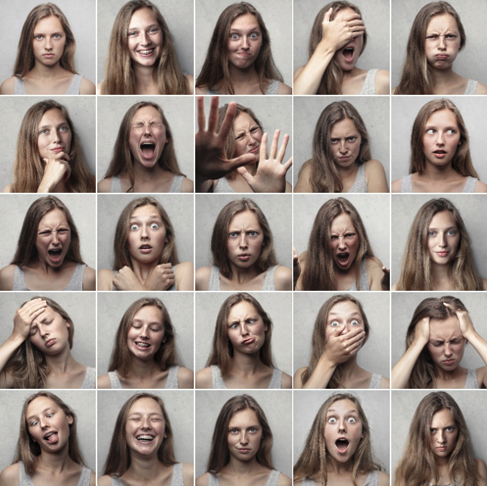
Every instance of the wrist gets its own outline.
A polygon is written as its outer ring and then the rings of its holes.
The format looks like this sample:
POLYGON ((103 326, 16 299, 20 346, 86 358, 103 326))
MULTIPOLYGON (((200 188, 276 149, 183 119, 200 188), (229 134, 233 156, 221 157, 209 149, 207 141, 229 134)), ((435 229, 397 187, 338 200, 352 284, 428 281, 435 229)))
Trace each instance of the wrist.
POLYGON ((321 357, 318 363, 318 367, 319 366, 325 370, 333 370, 337 367, 339 363, 330 358, 325 352, 321 357))
POLYGON ((28 335, 27 336, 23 335, 19 332, 17 332, 14 330, 8 340, 9 341, 17 347, 18 347, 27 339, 28 335))

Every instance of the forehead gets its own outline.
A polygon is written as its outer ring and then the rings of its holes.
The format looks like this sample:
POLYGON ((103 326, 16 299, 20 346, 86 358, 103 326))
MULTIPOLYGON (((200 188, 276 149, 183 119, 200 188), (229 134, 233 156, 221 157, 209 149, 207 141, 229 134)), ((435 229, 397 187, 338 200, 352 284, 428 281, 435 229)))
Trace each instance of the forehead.
POLYGON ((440 410, 433 415, 431 424, 433 427, 433 424, 439 425, 445 423, 447 423, 456 422, 452 413, 449 409, 443 408, 444 409, 440 410))
POLYGON ((336 232, 351 230, 351 229, 355 230, 352 220, 349 214, 345 212, 343 212, 333 219, 330 225, 330 229, 331 233, 336 232))
POLYGON ((145 218, 151 217, 149 218, 157 218, 162 219, 160 214, 156 207, 151 204, 147 204, 147 205, 142 206, 135 209, 132 213, 130 217, 130 219, 134 219, 146 217, 145 218))
POLYGON ((57 108, 53 108, 45 112, 40 121, 38 126, 50 125, 54 125, 67 122, 67 120, 61 111, 57 108))
POLYGON ((348 134, 357 134, 358 131, 354 121, 349 118, 344 119, 337 122, 331 127, 330 134, 331 138, 338 137, 342 135, 345 136, 348 134))
POLYGON ((455 19, 452 15, 448 13, 443 13, 445 14, 440 14, 433 17, 429 22, 427 27, 427 31, 439 31, 458 30, 458 25, 455 19))
POLYGON ((252 29, 252 30, 256 29, 260 29, 259 23, 254 15, 249 13, 241 15, 234 19, 232 23, 230 28, 235 30, 252 29))
POLYGON ((344 18, 348 18, 353 15, 358 14, 354 10, 348 7, 340 9, 336 14, 335 13, 334 19, 344 18))
POLYGON ((338 400, 333 403, 329 406, 328 411, 329 412, 332 410, 339 413, 347 413, 351 411, 352 411, 358 412, 358 409, 355 403, 349 399, 341 399, 343 400, 338 400))
POLYGON ((433 228, 439 228, 444 227, 457 226, 457 223, 451 211, 446 210, 435 214, 432 219, 429 226, 433 228))
POLYGON ((260 228, 260 225, 258 219, 253 211, 249 210, 245 210, 238 213, 231 219, 229 226, 232 227, 243 227, 250 226, 255 228, 256 227, 260 228))
POLYGON ((442 339, 447 340, 457 335, 462 336, 461 329, 457 317, 451 316, 444 320, 441 320, 432 318, 430 321, 430 336, 433 338, 438 338, 442 339))
POLYGON ((39 227, 43 226, 58 225, 62 225, 64 224, 69 225, 65 214, 60 208, 54 208, 42 217, 39 223, 39 227))
POLYGON ((241 112, 235 119, 233 123, 233 128, 235 132, 243 131, 254 125, 257 125, 256 121, 248 114, 244 112, 241 112))
POLYGON ((158 24, 157 18, 153 12, 150 8, 145 7, 136 11, 133 13, 129 23, 129 28, 142 27, 146 25, 158 24))
POLYGON ((454 126, 458 127, 457 117, 455 115, 450 109, 447 108, 436 111, 430 115, 426 122, 426 125, 433 125, 438 126, 436 125, 454 126))
POLYGON ((47 397, 41 396, 34 399, 28 406, 26 412, 26 416, 28 417, 31 415, 38 414, 47 408, 59 408, 55 402, 47 397))
POLYGON ((161 310, 156 306, 151 305, 147 305, 138 310, 134 316, 134 320, 136 319, 153 322, 158 322, 162 323, 163 319, 161 310))
POLYGON ((260 422, 254 410, 247 408, 247 409, 236 412, 230 419, 229 423, 229 427, 238 426, 242 426, 246 424, 254 425, 260 423, 260 422))
POLYGON ((38 21, 34 28, 34 32, 46 33, 48 31, 52 31, 57 32, 62 31, 64 32, 62 24, 58 17, 54 15, 49 16, 44 18, 38 21))
POLYGON ((145 106, 139 109, 138 109, 134 115, 132 120, 133 122, 157 119, 157 120, 162 121, 162 118, 159 112, 155 107, 151 106, 145 106))
POLYGON ((360 310, 356 304, 350 301, 344 301, 336 304, 330 309, 329 315, 350 315, 358 312, 360 315, 360 310))
POLYGON ((157 402, 152 398, 148 397, 144 397, 137 400, 133 403, 129 410, 128 414, 137 413, 155 413, 163 415, 161 408, 157 402))
POLYGON ((228 318, 230 320, 233 318, 242 314, 257 314, 257 312, 253 304, 249 302, 245 301, 241 301, 231 307, 229 311, 228 318))

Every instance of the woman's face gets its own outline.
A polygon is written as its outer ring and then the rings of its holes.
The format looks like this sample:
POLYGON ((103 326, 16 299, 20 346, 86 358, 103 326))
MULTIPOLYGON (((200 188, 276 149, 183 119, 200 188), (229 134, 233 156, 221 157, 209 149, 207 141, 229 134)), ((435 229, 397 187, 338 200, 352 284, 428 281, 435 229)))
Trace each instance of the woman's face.
POLYGON ((134 12, 131 18, 127 34, 128 40, 128 47, 130 58, 134 63, 143 67, 153 67, 158 60, 162 52, 163 38, 162 30, 152 10, 148 8, 143 8, 134 12))
POLYGON ((262 136, 262 131, 259 126, 251 116, 246 113, 242 112, 235 119, 233 123, 233 127, 235 142, 235 152, 234 156, 237 157, 249 153, 256 155, 258 160, 260 152, 260 147, 262 136))
POLYGON ((137 453, 143 456, 156 455, 165 438, 165 422, 162 411, 158 403, 153 399, 149 397, 145 397, 135 401, 129 410, 125 427, 126 441, 131 453, 137 453))
POLYGON ((443 109, 435 112, 429 117, 425 125, 423 137, 423 151, 426 161, 436 166, 444 166, 451 163, 460 144, 461 135, 456 116, 450 109, 443 109))
POLYGON ((330 152, 333 158, 334 163, 340 168, 348 168, 352 166, 359 155, 362 141, 362 138, 354 123, 350 118, 346 118, 333 125, 330 131, 330 152))
POLYGON ((33 54, 36 62, 48 67, 56 65, 60 60, 63 54, 66 43, 66 36, 62 25, 58 17, 52 15, 38 21, 34 29, 33 38, 33 54))
POLYGON ((43 216, 39 223, 37 232, 36 245, 39 260, 44 263, 54 268, 61 267, 70 248, 71 242, 71 230, 65 214, 60 208, 55 208, 43 216))
POLYGON ((228 434, 227 438, 230 455, 236 459, 243 462, 247 462, 252 460, 260 449, 261 442, 263 438, 263 432, 262 427, 256 413, 251 409, 247 409, 236 412, 230 419, 228 427, 228 434))
POLYGON ((158 260, 162 254, 166 241, 166 229, 161 217, 156 207, 151 204, 148 204, 135 209, 130 217, 127 244, 130 256, 134 260, 140 263, 148 264, 158 260))
POLYGON ((252 66, 258 57, 262 44, 262 34, 259 23, 253 14, 247 13, 236 18, 231 24, 229 37, 227 45, 228 51, 228 63, 238 69, 246 69, 252 66))
POLYGON ((264 236, 263 231, 256 216, 252 210, 246 210, 236 214, 231 221, 228 228, 227 243, 228 257, 231 263, 240 268, 250 268, 258 259, 261 253, 264 241, 264 236))
POLYGON ((72 133, 67 120, 61 111, 56 107, 45 112, 38 126, 38 151, 41 158, 44 162, 54 158, 61 153, 69 154, 71 147, 72 133))
POLYGON ((327 342, 331 335, 335 332, 337 328, 343 328, 342 335, 346 334, 357 328, 365 329, 363 318, 357 305, 351 301, 343 301, 334 305, 330 310, 327 318, 325 335, 327 342))
POLYGON ((69 333, 68 329, 70 325, 60 314, 55 311, 48 305, 40 315, 34 319, 31 325, 29 337, 30 342, 43 353, 47 355, 54 355, 58 354, 67 347, 69 350, 69 333))
POLYGON ((331 247, 333 252, 333 260, 337 269, 343 271, 349 270, 355 260, 360 244, 360 240, 357 232, 348 213, 343 212, 333 220, 330 226, 331 247))
POLYGON ((56 452, 68 445, 70 430, 69 425, 73 424, 73 417, 65 415, 64 411, 53 401, 46 397, 41 396, 34 399, 28 406, 26 412, 26 422, 28 431, 34 442, 38 443, 42 450, 49 452, 56 452))
POLYGON ((324 434, 326 449, 332 459, 339 463, 345 463, 351 460, 363 436, 362 432, 363 428, 359 413, 356 404, 348 399, 344 399, 333 402, 326 413, 325 422, 324 434))
POLYGON ((441 370, 448 372, 454 371, 460 364, 464 354, 465 344, 465 340, 462 333, 458 319, 455 315, 444 320, 434 319, 430 319, 430 335, 427 347, 434 365, 441 370))
POLYGON ((428 228, 428 248, 430 259, 433 263, 440 265, 450 264, 454 260, 456 256, 460 241, 460 233, 455 219, 451 211, 445 210, 434 215, 428 228))
MULTIPOLYGON (((363 49, 363 35, 354 38, 346 45, 335 52, 334 57, 343 71, 350 71, 354 68, 363 49)), ((334 20, 341 19, 339 18, 347 19, 357 14, 355 11, 348 7, 339 10, 335 15, 334 20)))
POLYGON ((259 351, 265 342, 267 327, 264 323, 262 318, 255 308, 252 303, 246 301, 242 301, 232 306, 228 315, 227 326, 228 338, 232 345, 235 352, 240 352, 244 354, 253 354, 259 351))
POLYGON ((129 351, 136 357, 142 359, 153 359, 155 354, 158 352, 163 342, 165 342, 165 331, 162 313, 158 307, 154 306, 144 306, 136 313, 129 328, 127 338, 127 343, 129 351))
POLYGON ((138 109, 132 120, 129 139, 129 147, 135 162, 146 168, 152 168, 157 165, 167 142, 166 129, 158 110, 152 106, 146 106, 138 109))
POLYGON ((434 414, 431 422, 430 431, 430 444, 432 451, 437 458, 446 458, 450 456, 456 445, 458 437, 458 427, 452 413, 447 409, 442 409, 434 414))
POLYGON ((459 52, 461 39, 457 23, 453 16, 447 13, 433 16, 429 23, 426 30, 425 51, 426 58, 428 63, 432 68, 442 70, 451 68, 459 52))

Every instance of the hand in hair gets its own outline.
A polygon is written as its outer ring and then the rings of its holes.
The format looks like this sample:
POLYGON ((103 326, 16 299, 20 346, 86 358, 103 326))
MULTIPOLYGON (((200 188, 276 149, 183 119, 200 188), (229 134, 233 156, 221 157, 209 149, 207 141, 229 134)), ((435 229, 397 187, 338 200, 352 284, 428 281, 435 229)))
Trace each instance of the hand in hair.
POLYGON ((144 285, 146 290, 154 290, 163 291, 169 289, 175 282, 175 274, 172 268, 172 263, 164 263, 159 265, 158 265, 152 270, 147 279, 144 285))
POLYGON ((247 182, 254 192, 270 192, 274 193, 286 191, 286 174, 292 164, 292 156, 286 163, 282 164, 286 149, 289 139, 289 135, 285 134, 279 153, 277 153, 280 131, 279 129, 275 131, 272 143, 269 158, 267 158, 267 148, 268 134, 264 133, 261 142, 259 164, 255 175, 253 177, 244 166, 237 169, 247 182))
POLYGON ((335 52, 345 46, 356 37, 363 35, 365 31, 365 25, 360 15, 356 13, 346 18, 338 18, 330 22, 330 18, 333 13, 333 9, 331 8, 325 13, 322 25, 322 42, 325 42, 329 46, 334 49, 335 52))
POLYGON ((206 121, 204 109, 204 97, 198 97, 197 101, 198 117, 198 130, 195 139, 196 192, 208 192, 211 186, 213 180, 221 178, 239 167, 256 161, 256 156, 253 154, 245 154, 239 157, 229 160, 226 158, 225 148, 227 137, 232 126, 236 111, 236 103, 230 103, 228 107, 227 112, 219 132, 217 134, 218 106, 218 97, 212 97, 211 102, 210 113, 208 119, 208 129, 206 129, 206 121))
POLYGON ((44 158, 43 161, 46 165, 45 166, 43 177, 37 191, 39 193, 48 193, 53 192, 57 185, 62 182, 66 182, 69 178, 71 174, 71 169, 69 164, 70 158, 66 153, 60 152, 50 159, 44 158))
POLYGON ((463 310, 455 307, 448 303, 444 302, 442 304, 453 312, 454 312, 459 321, 462 334, 466 339, 470 339, 468 336, 475 332, 474 326, 467 310, 463 310))

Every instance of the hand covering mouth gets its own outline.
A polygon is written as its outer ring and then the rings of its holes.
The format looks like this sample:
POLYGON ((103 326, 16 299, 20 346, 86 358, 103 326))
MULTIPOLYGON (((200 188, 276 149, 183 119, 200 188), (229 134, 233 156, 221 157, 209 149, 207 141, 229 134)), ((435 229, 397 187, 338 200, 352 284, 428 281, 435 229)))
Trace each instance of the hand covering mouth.
POLYGON ((43 438, 50 444, 54 444, 58 442, 59 438, 58 437, 58 433, 54 431, 51 431, 46 434, 45 434, 43 438))
POLYGON ((153 441, 154 440, 154 436, 153 435, 143 434, 144 435, 140 435, 136 436, 136 439, 140 442, 145 443, 149 443, 153 441))
POLYGON ((338 438, 335 443, 337 448, 338 452, 342 454, 346 453, 349 447, 349 440, 345 438, 338 438))
POLYGON ((153 158, 155 154, 156 144, 152 141, 145 141, 141 143, 140 148, 142 154, 144 158, 148 159, 152 159, 153 158))

